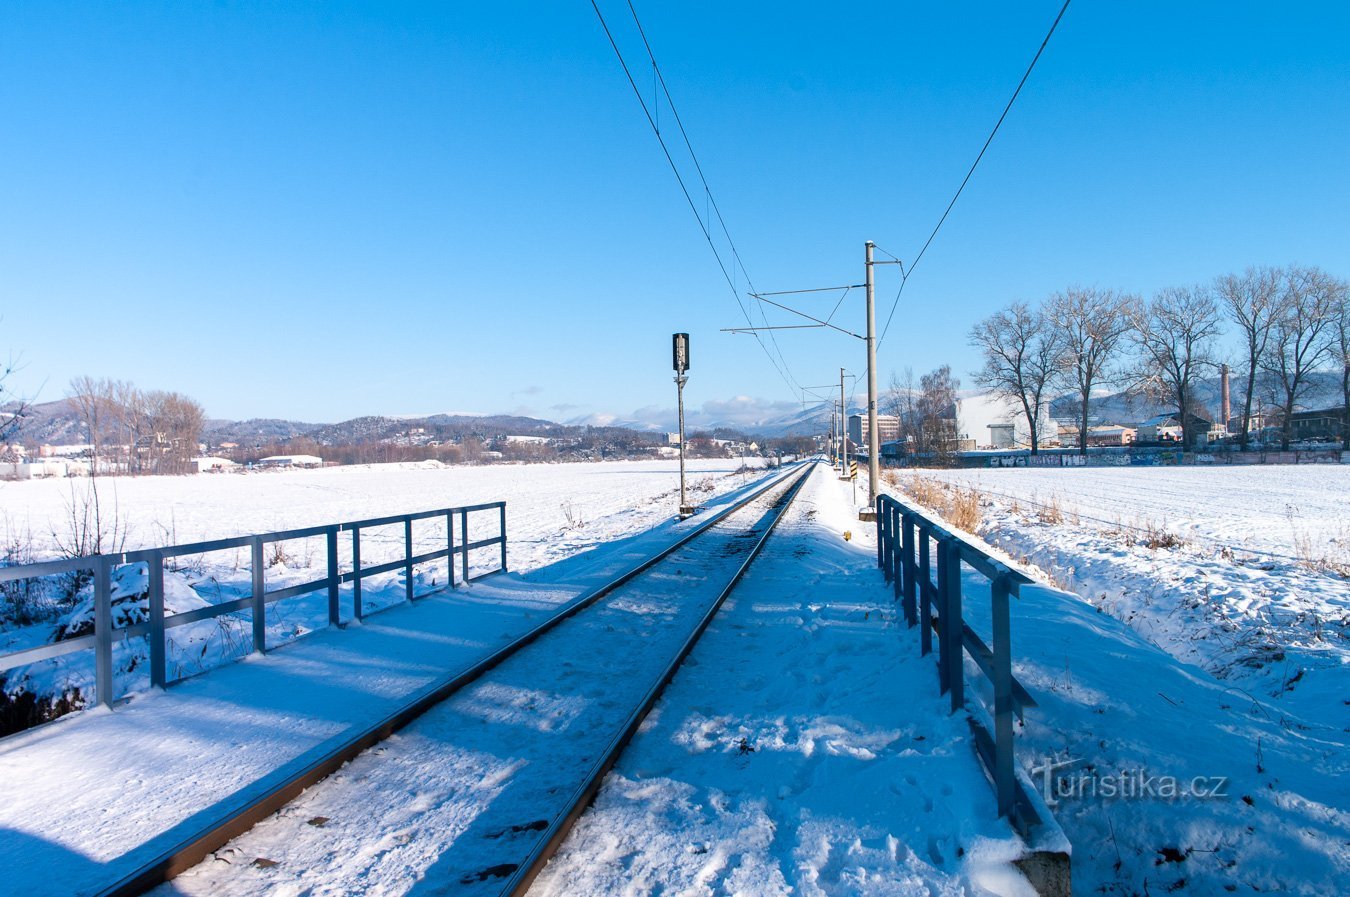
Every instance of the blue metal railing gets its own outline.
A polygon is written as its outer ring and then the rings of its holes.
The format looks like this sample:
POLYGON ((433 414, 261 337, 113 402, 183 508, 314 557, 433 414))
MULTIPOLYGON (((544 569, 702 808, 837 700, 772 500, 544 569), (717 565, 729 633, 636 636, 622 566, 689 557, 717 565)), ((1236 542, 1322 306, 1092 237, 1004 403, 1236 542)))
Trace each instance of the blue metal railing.
POLYGON ((1007 817, 1025 838, 1045 822, 1041 801, 1032 799, 1029 786, 1015 768, 1012 717, 1023 718, 1023 709, 1037 704, 1011 673, 1010 601, 1030 580, 924 515, 921 511, 887 494, 877 497, 878 563, 901 603, 908 626, 921 625, 921 655, 931 654, 933 633, 938 635, 939 692, 951 695, 951 713, 967 709, 977 752, 994 785, 999 815, 1007 817), (990 580, 992 640, 988 644, 963 619, 962 567, 963 563, 990 580), (965 686, 965 658, 970 657, 993 686, 993 708, 988 707, 978 694, 969 695, 965 686))
POLYGON ((59 575, 92 577, 94 602, 93 633, 0 655, 0 672, 89 649, 93 649, 96 702, 109 707, 115 701, 113 643, 148 636, 150 684, 159 688, 169 684, 166 668, 166 630, 243 611, 251 611, 253 654, 266 652, 267 605, 300 595, 326 591, 329 625, 341 624, 340 587, 351 583, 351 618, 361 620, 366 614, 360 590, 363 578, 400 570, 404 572, 406 600, 422 597, 414 594, 413 565, 448 558, 448 588, 507 569, 506 502, 480 504, 120 553, 79 557, 0 568, 0 584, 59 575), (164 600, 164 563, 168 559, 236 548, 250 549, 250 594, 182 613, 166 614, 164 600), (325 540, 328 568, 324 578, 271 590, 266 587, 266 545, 319 537, 325 540), (146 563, 148 576, 148 621, 116 627, 112 614, 112 581, 114 571, 128 564, 146 563), (403 524, 402 556, 386 563, 361 566, 362 531, 399 524, 403 524), (441 519, 445 520, 445 547, 413 555, 413 521, 441 519), (500 527, 495 537, 469 541, 469 514, 494 511, 500 527), (499 566, 470 577, 470 552, 500 545, 499 566), (339 534, 351 533, 351 562, 343 571, 339 551, 339 534), (461 576, 455 579, 455 554, 461 557, 461 576))

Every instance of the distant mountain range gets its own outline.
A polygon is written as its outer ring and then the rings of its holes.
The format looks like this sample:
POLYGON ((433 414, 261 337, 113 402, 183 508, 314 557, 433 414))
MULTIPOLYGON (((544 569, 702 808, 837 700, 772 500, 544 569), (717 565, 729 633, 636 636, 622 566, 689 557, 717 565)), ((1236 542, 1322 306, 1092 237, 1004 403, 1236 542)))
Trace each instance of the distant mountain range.
MULTIPOLYGON (((647 408, 625 417, 595 414, 559 422, 513 415, 450 412, 419 416, 362 416, 338 423, 311 423, 279 419, 205 420, 203 440, 214 447, 225 441, 251 447, 281 443, 303 436, 322 446, 399 440, 418 430, 442 440, 455 440, 471 435, 485 440, 504 435, 563 435, 587 427, 611 428, 649 434, 675 431, 677 424, 674 409, 647 408)), ((708 403, 687 418, 687 431, 729 436, 788 437, 820 434, 828 430, 832 405, 828 401, 798 408, 787 402, 769 403, 762 414, 750 399, 708 403)), ((83 422, 68 399, 63 399, 31 406, 19 437, 26 441, 55 444, 80 444, 87 439, 83 422)), ((1174 410, 1137 392, 1122 391, 1093 398, 1092 414, 1098 421, 1132 425, 1174 410)), ((1340 376, 1327 372, 1314 373, 1301 405, 1312 408, 1340 405, 1340 376)), ((1220 381, 1217 376, 1202 379, 1196 388, 1197 401, 1212 415, 1217 415, 1220 402, 1220 381)), ((1052 401, 1051 414, 1070 419, 1077 414, 1077 396, 1065 395, 1052 401)), ((1232 414, 1240 415, 1244 382, 1235 377, 1231 383, 1232 414)), ((1265 405, 1272 405, 1272 393, 1258 385, 1257 394, 1265 405)), ((849 414, 862 412, 862 407, 850 407, 849 414)))

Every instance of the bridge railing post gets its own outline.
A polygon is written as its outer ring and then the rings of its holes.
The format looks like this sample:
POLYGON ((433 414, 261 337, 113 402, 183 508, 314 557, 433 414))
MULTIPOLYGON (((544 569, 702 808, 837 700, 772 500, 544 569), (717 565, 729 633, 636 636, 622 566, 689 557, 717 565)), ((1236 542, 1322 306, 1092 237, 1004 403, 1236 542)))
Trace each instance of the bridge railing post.
POLYGON ((946 592, 943 610, 943 635, 947 643, 946 661, 947 669, 947 680, 951 697, 951 711, 955 712, 963 708, 965 699, 964 686, 963 619, 960 545, 955 538, 949 537, 946 559, 946 592))
POLYGON ((111 589, 112 560, 108 555, 95 558, 94 573, 94 635, 96 700, 98 704, 111 708, 114 700, 114 683, 113 679, 111 589))
POLYGON ((327 589, 328 617, 330 626, 337 626, 340 622, 340 573, 338 551, 338 527, 334 526, 328 528, 325 533, 327 557, 327 589))
POLYGON ((931 600, 933 589, 931 574, 931 534, 921 521, 918 525, 919 549, 919 580, 918 584, 920 608, 919 621, 920 626, 921 656, 925 656, 932 652, 932 611, 931 600))
POLYGON ((901 564, 901 572, 904 612, 907 623, 911 628, 917 624, 915 561, 914 555, 915 543, 915 526, 911 515, 907 512, 903 512, 901 523, 902 531, 901 564))
POLYGON ((251 540, 251 570, 252 602, 251 606, 253 651, 260 654, 266 651, 265 583, 264 576, 264 543, 261 536, 254 536, 251 540))
POLYGON ((164 688, 166 684, 166 647, 163 560, 162 551, 153 551, 147 561, 148 589, 150 676, 152 687, 164 688))
POLYGON ((1007 574, 995 578, 991 584, 993 652, 993 669, 995 748, 995 785, 999 815, 1008 816, 1013 810, 1015 800, 1014 781, 1013 712, 1010 622, 1010 588, 1007 574))

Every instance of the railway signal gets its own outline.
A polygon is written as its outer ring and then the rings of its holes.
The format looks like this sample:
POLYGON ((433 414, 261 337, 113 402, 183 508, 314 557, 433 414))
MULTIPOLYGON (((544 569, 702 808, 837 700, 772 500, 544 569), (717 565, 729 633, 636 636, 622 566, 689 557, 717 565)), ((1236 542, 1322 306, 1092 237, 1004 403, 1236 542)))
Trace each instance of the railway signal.
POLYGON ((675 381, 677 388, 680 490, 679 513, 680 518, 692 515, 697 510, 687 502, 685 468, 685 430, 683 396, 683 388, 688 379, 686 374, 690 366, 690 342, 688 333, 675 333, 672 337, 672 352, 673 368, 676 372, 675 381))

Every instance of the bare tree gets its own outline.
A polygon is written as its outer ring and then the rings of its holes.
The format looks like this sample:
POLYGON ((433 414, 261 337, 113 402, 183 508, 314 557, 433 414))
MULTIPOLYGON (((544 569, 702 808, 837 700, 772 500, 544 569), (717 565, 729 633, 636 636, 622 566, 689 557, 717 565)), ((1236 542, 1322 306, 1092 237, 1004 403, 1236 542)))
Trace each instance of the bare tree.
POLYGON ((1225 308, 1229 319, 1236 324, 1245 342, 1246 383, 1239 443, 1243 451, 1247 448, 1250 436, 1252 403, 1256 387, 1256 379, 1281 307, 1281 283, 1284 273, 1281 269, 1250 267, 1240 275, 1231 274, 1217 278, 1214 288, 1225 308))
POLYGON ((112 428, 116 433, 119 444, 125 447, 128 473, 143 473, 142 456, 138 449, 147 424, 144 394, 128 381, 114 381, 109 384, 110 404, 110 416, 113 422, 112 428))
POLYGON ((1139 355, 1135 378, 1146 392, 1175 404, 1183 429, 1183 449, 1193 447, 1196 404, 1193 394, 1195 381, 1204 369, 1214 366, 1214 342, 1220 331, 1218 307, 1212 295, 1202 287, 1192 288, 1168 288, 1159 292, 1150 303, 1138 305, 1132 312, 1133 339, 1139 355))
POLYGON ((1338 359, 1342 373, 1342 448, 1350 452, 1350 303, 1347 299, 1350 288, 1344 279, 1338 282, 1340 312, 1337 327, 1336 342, 1338 359))
POLYGON ((925 452, 930 452, 936 466, 949 466, 954 456, 956 445, 956 402, 960 381, 952 376, 950 366, 943 365, 920 377, 920 391, 915 410, 918 420, 919 444, 925 452))
POLYGON ((892 374, 890 386, 883 400, 883 405, 888 413, 896 417, 898 424, 897 440, 903 452, 921 451, 917 422, 917 391, 912 369, 907 367, 900 376, 892 374))
POLYGON ((970 344, 981 351, 985 365, 973 375, 976 383, 997 395, 1019 404, 1028 423, 1032 455, 1039 453, 1042 415, 1063 369, 1063 337, 1045 315, 1022 302, 1015 302, 1005 310, 998 312, 975 325, 968 336, 970 344))
POLYGON ((1338 325, 1345 302, 1344 284, 1317 267, 1292 267, 1287 269, 1280 300, 1280 310, 1272 330, 1268 347, 1261 364, 1275 381, 1279 391, 1283 414, 1281 441, 1282 451, 1290 446, 1293 413, 1313 371, 1331 359, 1335 348, 1338 325))
POLYGON ((5 386, 5 382, 16 370, 16 362, 12 359, 0 365, 0 444, 6 443, 18 433, 30 404, 5 386))
POLYGON ((68 399, 85 425, 91 452, 90 474, 97 477, 100 460, 103 456, 108 429, 114 414, 114 384, 106 379, 96 379, 87 375, 72 378, 69 389, 68 399))
POLYGON ((1131 312, 1138 304, 1138 297, 1107 289, 1071 287, 1051 297, 1046 313, 1062 340, 1065 378, 1076 389, 1079 398, 1078 437, 1080 454, 1086 454, 1092 390, 1096 384, 1111 379, 1110 365, 1119 352, 1131 327, 1131 312))

